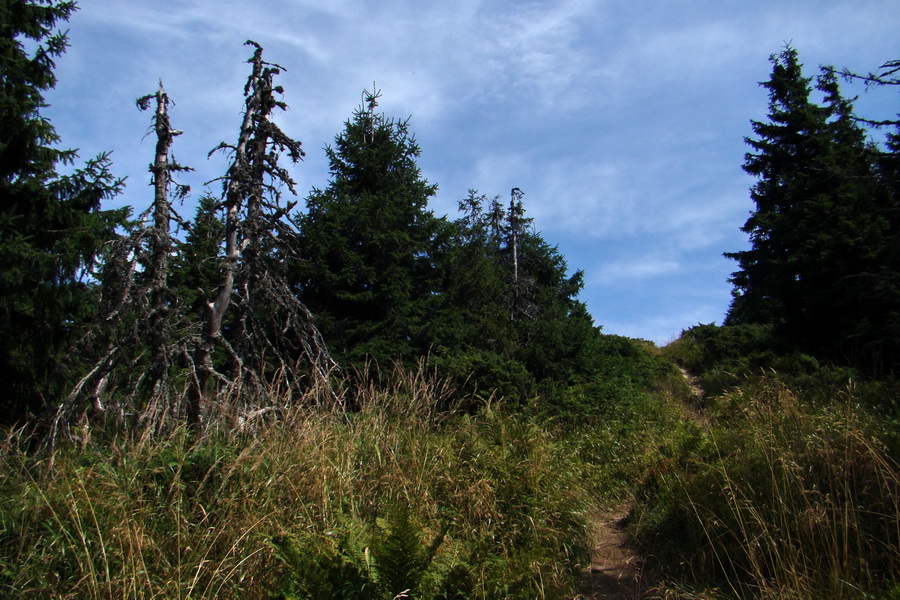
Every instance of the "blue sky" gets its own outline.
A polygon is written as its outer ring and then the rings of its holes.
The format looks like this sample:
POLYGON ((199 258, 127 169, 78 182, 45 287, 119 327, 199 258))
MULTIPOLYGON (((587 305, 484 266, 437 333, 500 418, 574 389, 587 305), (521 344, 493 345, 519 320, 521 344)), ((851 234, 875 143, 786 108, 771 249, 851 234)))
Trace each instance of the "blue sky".
MULTIPOLYGON (((225 169, 221 158, 206 159, 207 152, 221 141, 234 141, 239 125, 250 38, 265 46, 265 58, 287 68, 280 78, 290 110, 275 117, 285 132, 302 141, 308 157, 293 170, 301 202, 309 188, 327 186, 328 174, 324 152, 373 82, 383 93, 381 108, 390 116, 410 119, 423 153, 419 164, 426 178, 440 187, 431 209, 451 216, 469 188, 506 198, 513 186, 523 190, 526 209, 547 241, 558 245, 572 269, 584 269, 586 286, 581 296, 603 331, 666 343, 692 324, 721 321, 730 299, 729 275, 735 266, 721 255, 747 246, 740 228, 752 207, 747 190, 753 182, 741 169, 751 119, 766 118, 766 92, 756 84, 770 75, 769 56, 791 42, 811 76, 822 63, 867 72, 900 55, 900 3, 896 0, 694 0, 420 1, 404 0, 83 0, 69 24, 71 48, 58 62, 59 85, 46 97, 51 106, 47 111, 66 147, 79 148, 83 159, 111 149, 116 175, 129 177, 126 192, 114 202, 143 210, 153 199, 147 168, 154 152, 148 114, 136 110, 134 99, 154 91, 160 78, 176 105, 170 110, 174 126, 185 131, 174 147, 175 158, 197 170, 180 181, 192 185, 194 199, 225 169)), ((886 119, 900 112, 896 90, 865 91, 844 86, 850 95, 859 94, 858 113, 886 119)), ((192 204, 180 210, 191 217, 192 204)))

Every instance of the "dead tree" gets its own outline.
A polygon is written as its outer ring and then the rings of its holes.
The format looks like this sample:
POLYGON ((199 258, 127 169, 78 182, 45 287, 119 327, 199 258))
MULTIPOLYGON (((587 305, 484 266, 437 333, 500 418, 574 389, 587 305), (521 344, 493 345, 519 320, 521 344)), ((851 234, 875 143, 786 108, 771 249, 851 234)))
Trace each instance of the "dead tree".
MULTIPOLYGON (((147 267, 148 275, 150 311, 149 333, 151 360, 151 376, 157 388, 164 384, 172 364, 172 355, 175 347, 180 354, 182 344, 174 342, 170 327, 170 307, 173 301, 168 284, 169 268, 169 257, 172 251, 171 221, 172 213, 169 191, 173 182, 172 173, 193 170, 170 158, 170 151, 175 137, 184 133, 171 127, 168 115, 169 98, 161 82, 156 93, 138 99, 137 104, 141 110, 147 110, 155 100, 155 112, 153 124, 157 139, 154 163, 150 167, 154 189, 153 224, 149 232, 149 259, 147 267)), ((183 199, 189 191, 189 187, 176 184, 175 195, 183 199)))
POLYGON ((533 278, 522 275, 520 268, 520 242, 531 219, 525 217, 525 212, 522 200, 524 194, 518 187, 512 188, 509 208, 506 214, 507 247, 511 253, 512 267, 510 297, 510 319, 514 321, 521 317, 534 318, 538 311, 531 297, 535 286, 533 278))
POLYGON ((94 327, 72 354, 95 357, 55 414, 54 429, 70 420, 78 407, 87 404, 95 413, 124 420, 127 413, 139 417, 184 414, 192 427, 200 424, 202 402, 213 381, 230 385, 251 382, 262 390, 266 369, 273 364, 292 385, 299 382, 305 372, 325 382, 335 366, 307 308, 294 295, 269 254, 275 251, 287 257, 295 232, 284 217, 295 204, 281 204, 281 187, 294 193, 294 183, 287 170, 278 164, 283 152, 295 163, 303 157, 302 147, 269 119, 273 110, 287 108, 276 96, 283 91, 272 84, 281 67, 262 61, 262 47, 249 41, 254 48, 252 71, 245 87, 245 110, 237 145, 220 144, 215 150, 229 151, 232 161, 224 178, 220 207, 225 213, 223 256, 209 256, 219 263, 219 281, 206 301, 202 320, 195 319, 171 289, 172 222, 193 231, 174 211, 170 197, 184 197, 190 189, 173 182, 173 173, 190 170, 171 158, 172 142, 181 132, 171 127, 167 109, 171 103, 161 84, 157 92, 136 100, 142 111, 155 106, 152 122, 157 141, 154 161, 150 166, 154 191, 153 203, 127 232, 110 245, 98 276, 98 317, 94 327), (172 376, 176 373, 189 379, 188 392, 183 410, 172 376), (121 397, 132 402, 103 405, 104 391, 111 382, 121 397), (212 357, 219 349, 229 358, 227 368, 218 368, 212 357), (227 317, 229 336, 222 335, 227 317))
POLYGON ((255 52, 250 60, 251 73, 245 86, 245 108, 237 144, 220 143, 210 154, 220 150, 230 153, 231 163, 224 177, 222 207, 225 214, 224 256, 220 260, 220 281, 206 308, 203 332, 194 352, 195 375, 187 407, 187 421, 197 427, 201 417, 201 404, 212 380, 231 385, 244 382, 258 383, 267 358, 276 361, 284 374, 296 374, 298 358, 309 362, 313 376, 326 378, 334 365, 309 312, 265 259, 265 249, 281 245, 292 234, 284 218, 295 204, 281 204, 281 186, 293 193, 295 184, 287 170, 279 164, 280 155, 286 152, 294 164, 304 157, 300 142, 290 138, 269 118, 275 109, 287 109, 286 104, 275 97, 284 91, 272 81, 284 68, 262 60, 262 46, 248 40, 255 52), (259 305, 272 308, 277 325, 268 331, 259 321, 259 305), (230 368, 218 369, 213 363, 213 350, 222 348, 229 358, 230 368), (223 332, 223 324, 229 312, 233 317, 233 329, 227 339, 223 332), (290 354, 286 348, 293 343, 299 351, 299 357, 290 354))
MULTIPOLYGON (((67 419, 84 402, 96 413, 124 420, 126 412, 137 413, 144 411, 148 406, 139 406, 138 397, 143 395, 150 405, 168 392, 168 379, 175 354, 182 353, 188 339, 176 339, 172 334, 172 321, 179 316, 172 314, 173 299, 168 285, 169 268, 168 261, 173 244, 171 226, 174 214, 169 196, 173 172, 192 170, 179 164, 169 156, 174 138, 182 132, 171 128, 168 113, 169 99, 160 81, 158 91, 137 100, 137 106, 145 111, 156 101, 152 127, 157 139, 154 162, 149 167, 154 187, 154 201, 126 234, 118 237, 109 247, 99 274, 98 299, 99 315, 87 336, 80 341, 72 353, 96 357, 58 408, 54 423, 56 427, 67 419), (105 405, 102 397, 113 373, 118 370, 124 379, 116 382, 120 398, 130 398, 135 404, 127 407, 120 401, 113 406, 105 405)), ((183 198, 190 189, 186 186, 176 185, 175 195, 183 198)))
POLYGON ((524 194, 518 187, 511 189, 510 207, 508 212, 510 235, 511 239, 510 244, 512 248, 513 274, 514 302, 514 306, 518 304, 519 289, 519 276, 518 253, 519 240, 524 212, 523 205, 521 199, 524 194))

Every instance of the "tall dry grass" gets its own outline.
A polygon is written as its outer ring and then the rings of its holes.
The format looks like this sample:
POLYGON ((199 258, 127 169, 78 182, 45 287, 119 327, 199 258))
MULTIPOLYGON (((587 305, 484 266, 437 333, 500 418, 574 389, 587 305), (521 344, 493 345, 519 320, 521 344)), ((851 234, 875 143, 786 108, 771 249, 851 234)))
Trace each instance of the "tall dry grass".
POLYGON ((486 405, 477 416, 454 410, 454 391, 421 369, 385 377, 385 386, 345 385, 343 398, 355 411, 323 409, 319 398, 294 399, 292 406, 246 419, 221 405, 221 416, 211 416, 203 435, 178 427, 125 434, 84 425, 50 451, 36 454, 21 432, 7 432, 0 447, 0 596, 20 598, 269 598, 292 586, 298 576, 279 556, 276 540, 290 539, 309 552, 331 539, 355 539, 363 552, 381 532, 391 507, 403 506, 425 541, 446 533, 422 580, 422 598, 453 574, 464 574, 473 598, 562 598, 572 590, 573 574, 586 555, 585 525, 581 516, 587 501, 578 480, 578 470, 548 433, 530 420, 508 414, 495 404, 486 405))
POLYGON ((875 598, 897 592, 900 581, 900 476, 896 453, 881 440, 876 423, 863 413, 851 389, 836 392, 829 403, 815 407, 799 400, 797 394, 773 378, 753 382, 718 399, 707 413, 711 424, 689 451, 659 463, 640 492, 635 529, 644 549, 657 557, 665 575, 720 590, 725 597, 784 599, 875 598))

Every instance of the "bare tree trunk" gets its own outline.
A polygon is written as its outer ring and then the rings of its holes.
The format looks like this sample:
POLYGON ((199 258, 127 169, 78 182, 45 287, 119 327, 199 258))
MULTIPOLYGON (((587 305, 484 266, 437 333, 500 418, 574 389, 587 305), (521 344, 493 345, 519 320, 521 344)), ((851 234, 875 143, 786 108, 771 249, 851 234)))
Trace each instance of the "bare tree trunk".
MULTIPOLYGON (((193 427, 199 425, 202 400, 210 377, 213 373, 212 353, 221 336, 223 319, 230 304, 234 286, 235 274, 240 257, 240 249, 238 241, 239 229, 239 222, 243 200, 243 191, 247 157, 247 146, 251 136, 254 116, 257 109, 254 94, 247 99, 246 108, 233 163, 228 171, 225 198, 226 221, 225 228, 225 254, 221 262, 221 278, 214 300, 207 302, 205 328, 195 353, 195 362, 197 374, 187 405, 187 423, 193 427)), ((251 82, 256 78, 257 65, 254 63, 254 75, 251 82)))
POLYGON ((155 96, 156 103, 155 128, 157 139, 155 160, 150 169, 153 175, 154 191, 154 201, 153 208, 154 224, 150 240, 150 248, 151 260, 149 265, 151 294, 151 321, 150 325, 151 365, 151 376, 154 382, 158 382, 166 377, 170 364, 168 348, 170 343, 169 326, 169 318, 168 261, 172 246, 170 231, 170 206, 168 197, 171 167, 169 160, 169 152, 175 137, 182 132, 171 129, 167 111, 169 101, 161 81, 155 96))
POLYGON ((508 214, 510 224, 510 228, 513 263, 513 295, 512 306, 510 314, 511 320, 516 319, 520 301, 518 251, 521 222, 523 212, 521 199, 524 193, 518 188, 512 188, 511 193, 510 207, 508 214))
MULTIPOLYGON (((199 320, 179 310, 169 286, 170 258, 174 245, 170 231, 173 218, 181 222, 171 203, 172 171, 190 170, 177 164, 169 155, 174 138, 182 132, 171 129, 167 109, 169 101, 161 82, 156 93, 137 99, 138 107, 145 111, 155 102, 154 127, 157 138, 154 162, 150 165, 154 187, 153 207, 142 215, 143 225, 116 241, 103 268, 100 301, 104 318, 82 346, 97 354, 97 361, 59 408, 54 424, 63 424, 77 402, 89 399, 97 411, 111 412, 100 400, 107 382, 117 385, 119 376, 125 381, 135 407, 151 385, 150 406, 156 406, 163 390, 171 390, 170 372, 176 356, 187 365, 190 382, 184 410, 190 428, 200 427, 204 402, 214 380, 228 384, 252 381, 259 389, 268 364, 280 369, 293 384, 307 377, 298 367, 301 360, 309 361, 314 378, 326 380, 335 366, 309 312, 286 283, 277 261, 293 251, 289 238, 296 233, 283 219, 295 204, 279 202, 281 187, 295 191, 289 172, 277 163, 284 150, 295 163, 304 155, 300 143, 287 136, 268 118, 274 109, 287 107, 275 97, 283 91, 272 84, 281 67, 262 61, 262 47, 249 41, 254 48, 251 74, 245 87, 245 110, 236 146, 221 143, 215 150, 230 151, 231 164, 224 177, 221 207, 225 211, 224 255, 220 257, 218 281, 199 320), (232 364, 231 379, 213 361, 217 352, 224 352, 232 364), (138 267, 145 266, 146 280, 136 275, 138 267), (234 327, 226 327, 227 319, 235 318, 234 327)), ((183 196, 189 188, 179 185, 173 192, 183 196)))
MULTIPOLYGON (((173 139, 182 132, 171 129, 167 109, 169 100, 160 81, 158 91, 136 100, 140 110, 147 110, 155 100, 156 105, 152 120, 157 139, 154 161, 150 166, 154 188, 152 207, 142 214, 140 225, 111 244, 99 278, 101 283, 98 299, 101 316, 76 350, 95 354, 96 362, 74 387, 58 410, 57 420, 66 420, 80 400, 88 400, 96 414, 111 415, 111 408, 117 408, 121 417, 142 410, 138 403, 126 408, 119 402, 103 403, 101 397, 117 368, 124 379, 130 382, 119 396, 136 400, 149 387, 152 396, 158 395, 168 377, 172 356, 180 342, 172 339, 171 294, 168 285, 169 257, 173 245, 170 230, 172 215, 169 193, 172 172, 191 170, 168 159, 173 139), (144 367, 149 354, 149 369, 134 377, 133 365, 139 364, 144 367), (145 267, 146 279, 139 278, 140 266, 145 267), (147 225, 151 211, 153 224, 147 225)), ((184 195, 188 188, 180 185, 177 194, 184 195)))
POLYGON ((212 377, 229 381, 215 370, 212 359, 214 349, 220 347, 226 351, 232 362, 231 382, 238 383, 248 379, 258 385, 269 359, 287 376, 294 376, 297 357, 290 357, 290 350, 299 350, 300 356, 308 360, 317 378, 326 378, 334 365, 309 312, 291 291, 264 252, 276 246, 283 250, 284 240, 292 235, 282 220, 294 204, 281 205, 280 186, 285 186, 294 194, 294 183, 287 170, 278 165, 279 155, 285 150, 294 163, 304 156, 300 143, 287 136, 269 118, 275 108, 285 109, 286 105, 274 97, 283 91, 272 82, 282 67, 262 61, 262 47, 254 42, 246 42, 255 48, 251 63, 252 71, 245 87, 245 109, 237 145, 221 143, 214 150, 230 151, 232 162, 223 180, 225 220, 225 251, 221 263, 221 277, 214 299, 207 303, 204 331, 194 353, 195 376, 187 407, 187 421, 194 428, 201 420, 201 405, 212 377), (228 331, 229 340, 223 338, 223 321, 227 313, 233 317, 234 327, 228 331), (262 319, 270 319, 269 328, 257 321, 263 311, 272 311, 262 319))
MULTIPOLYGON (((235 364, 233 376, 236 381, 245 375, 241 355, 246 356, 252 343, 249 320, 254 287, 259 274, 258 253, 263 228, 266 186, 264 180, 267 175, 284 183, 293 191, 293 182, 284 170, 277 165, 277 152, 269 149, 270 142, 279 148, 286 146, 293 160, 298 160, 303 154, 299 144, 283 134, 269 119, 272 109, 285 106, 274 99, 272 81, 279 68, 262 61, 262 47, 253 42, 247 42, 256 48, 251 59, 252 71, 245 87, 245 110, 237 145, 233 146, 222 143, 213 150, 231 150, 234 158, 224 179, 225 237, 225 255, 222 261, 221 280, 214 300, 208 303, 205 330, 194 356, 197 374, 187 408, 188 423, 193 427, 199 423, 202 399, 211 376, 215 375, 211 357, 215 347, 222 342, 222 324, 233 298, 237 298, 237 330, 234 334, 238 344, 236 352, 229 349, 235 364)), ((280 219, 283 211, 275 210, 274 220, 280 219)))

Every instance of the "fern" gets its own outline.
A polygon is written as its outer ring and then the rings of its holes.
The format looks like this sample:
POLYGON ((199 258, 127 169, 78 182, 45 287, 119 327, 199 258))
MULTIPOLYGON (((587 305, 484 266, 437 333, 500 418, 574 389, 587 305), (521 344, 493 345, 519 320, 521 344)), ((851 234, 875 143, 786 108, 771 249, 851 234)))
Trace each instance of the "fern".
POLYGON ((379 595, 365 561, 356 561, 347 539, 343 538, 336 541, 307 540, 303 545, 293 538, 286 536, 278 536, 273 539, 276 555, 283 563, 287 569, 286 584, 275 598, 279 600, 379 600, 379 595))
POLYGON ((428 560, 424 551, 418 529, 411 522, 408 508, 398 506, 391 511, 386 526, 387 534, 376 537, 373 547, 373 553, 377 575, 382 588, 393 598, 403 593, 408 597, 414 597, 427 565, 428 560))
POLYGON ((468 600, 474 596, 475 584, 471 570, 468 565, 461 563, 457 563, 445 574, 435 595, 433 600, 468 600))
POLYGON ((449 522, 443 526, 440 532, 427 547, 423 543, 419 528, 412 522, 408 507, 396 505, 389 511, 387 519, 379 520, 381 534, 376 536, 372 549, 375 569, 381 589, 386 593, 388 598, 416 598, 422 580, 428 569, 449 528, 449 522))

